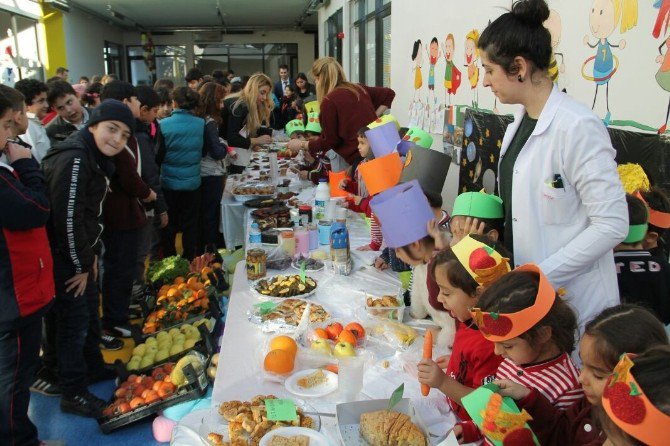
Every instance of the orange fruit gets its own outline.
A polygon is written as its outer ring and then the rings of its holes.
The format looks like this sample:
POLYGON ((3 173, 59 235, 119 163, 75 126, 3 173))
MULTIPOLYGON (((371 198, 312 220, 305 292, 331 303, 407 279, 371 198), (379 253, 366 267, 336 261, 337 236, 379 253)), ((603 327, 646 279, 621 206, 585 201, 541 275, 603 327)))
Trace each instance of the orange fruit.
POLYGON ((329 338, 328 334, 325 329, 321 328, 316 328, 314 331, 314 335, 319 338, 328 340, 329 338))
POLYGON ((278 374, 286 374, 292 372, 294 368, 294 356, 289 351, 276 349, 278 350, 271 350, 266 356, 264 362, 264 368, 266 371, 278 374))
POLYGON ((362 340, 365 336, 365 331, 361 324, 360 324, 356 322, 353 322, 346 325, 345 330, 351 331, 354 334, 358 340, 362 340))
POLYGON ((209 276, 207 275, 212 272, 212 269, 208 267, 203 267, 200 273, 201 275, 201 276, 205 277, 209 276))
POLYGON ((269 350, 283 350, 289 352, 294 358, 297 352, 297 344, 295 340, 288 336, 283 335, 275 337, 271 340, 269 350))
POLYGON ((355 335, 350 331, 345 329, 341 331, 338 337, 337 341, 340 342, 347 342, 355 346, 357 342, 357 339, 355 335))
POLYGON ((177 285, 185 283, 185 281, 184 277, 178 276, 180 277, 175 278, 174 283, 175 284, 177 285))
POLYGON ((168 285, 163 285, 159 290, 158 294, 160 295, 164 295, 167 294, 167 293, 170 288, 170 286, 168 285))
POLYGON ((169 297, 173 297, 177 295, 182 293, 175 287, 170 287, 168 291, 167 292, 167 296, 169 297))
POLYGON ((198 284, 198 279, 194 276, 193 276, 189 278, 186 283, 189 288, 193 289, 193 285, 194 287, 197 282, 198 284))

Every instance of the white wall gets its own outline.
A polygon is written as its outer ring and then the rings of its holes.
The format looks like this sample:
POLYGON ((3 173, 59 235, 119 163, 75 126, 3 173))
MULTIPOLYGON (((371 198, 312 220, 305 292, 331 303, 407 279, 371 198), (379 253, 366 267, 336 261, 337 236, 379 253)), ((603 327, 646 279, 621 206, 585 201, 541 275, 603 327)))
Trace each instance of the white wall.
POLYGON ((121 29, 112 26, 93 16, 76 9, 72 8, 69 13, 64 13, 63 23, 65 35, 66 51, 70 80, 74 82, 81 76, 101 75, 105 74, 103 49, 105 40, 119 44, 123 43, 123 33, 121 29))

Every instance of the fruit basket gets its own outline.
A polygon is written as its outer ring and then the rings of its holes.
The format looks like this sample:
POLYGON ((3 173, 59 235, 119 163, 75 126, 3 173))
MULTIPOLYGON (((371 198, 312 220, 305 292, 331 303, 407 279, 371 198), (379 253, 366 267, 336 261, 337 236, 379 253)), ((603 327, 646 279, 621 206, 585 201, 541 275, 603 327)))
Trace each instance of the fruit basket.
POLYGON ((145 418, 174 405, 187 401, 201 398, 207 390, 208 382, 204 371, 197 371, 192 364, 187 364, 181 369, 186 383, 178 387, 170 382, 165 381, 166 372, 163 366, 155 368, 151 376, 145 376, 129 375, 115 392, 108 406, 97 420, 101 431, 106 434, 145 418), (143 383, 152 382, 151 390, 145 388, 141 389, 143 383), (130 394, 132 396, 129 402, 123 401, 128 399, 128 390, 131 386, 130 394), (152 388, 157 384, 158 391, 152 388), (133 384, 128 380, 135 380, 133 384), (148 377, 152 381, 146 381, 148 377), (147 398, 142 397, 144 393, 147 398), (139 396, 134 396, 136 392, 139 396))

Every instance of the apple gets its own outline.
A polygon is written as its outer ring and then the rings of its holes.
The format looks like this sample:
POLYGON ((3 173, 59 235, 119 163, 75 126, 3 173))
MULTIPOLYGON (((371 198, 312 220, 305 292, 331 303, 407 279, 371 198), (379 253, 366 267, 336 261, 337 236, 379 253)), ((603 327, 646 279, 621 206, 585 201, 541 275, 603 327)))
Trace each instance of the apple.
POLYGON ((180 334, 177 335, 173 337, 173 345, 176 344, 181 344, 183 345, 186 339, 186 337, 185 335, 180 333, 180 334))
POLYGON ((133 356, 137 356, 141 357, 144 356, 145 353, 147 348, 146 344, 140 344, 134 348, 132 352, 133 356))
POLYGON ((155 362, 160 362, 166 359, 170 356, 169 351, 169 349, 160 349, 156 354, 154 360, 155 358, 155 362))
POLYGON ((152 337, 150 337, 146 339, 145 344, 148 346, 155 346, 157 345, 157 341, 156 338, 152 337))
POLYGON ((331 347, 327 340, 322 339, 318 339, 314 341, 313 341, 310 346, 311 349, 327 355, 331 355, 331 347))
POLYGON ((183 349, 186 350, 193 348, 197 342, 197 340, 195 339, 189 339, 187 338, 183 345, 183 349))
POLYGON ((174 355, 181 353, 184 349, 184 345, 179 343, 176 343, 171 347, 169 352, 171 356, 174 355))
POLYGON ((140 368, 143 369, 151 366, 154 362, 154 357, 143 357, 140 363, 140 368))
POLYGON ((157 332, 156 338, 159 342, 163 339, 167 339, 171 336, 167 333, 168 332, 162 331, 158 333, 157 332))
POLYGON ((329 324, 326 329, 326 331, 328 335, 330 340, 336 340, 340 334, 343 329, 343 325, 338 322, 334 322, 334 323, 329 324))
POLYGON ((339 342, 335 345, 333 353, 337 357, 342 357, 355 356, 355 351, 354 347, 351 343, 347 342, 339 342))
POLYGON ((177 335, 181 333, 179 329, 177 328, 171 328, 168 333, 173 338, 177 335))

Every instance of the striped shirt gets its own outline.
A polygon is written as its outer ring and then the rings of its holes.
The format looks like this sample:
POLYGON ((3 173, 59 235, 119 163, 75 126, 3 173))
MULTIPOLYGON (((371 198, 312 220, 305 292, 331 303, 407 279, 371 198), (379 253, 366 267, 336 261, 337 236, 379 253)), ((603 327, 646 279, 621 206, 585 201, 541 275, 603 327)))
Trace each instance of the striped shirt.
POLYGON ((555 358, 543 363, 526 366, 518 366, 508 359, 504 359, 497 369, 496 379, 508 379, 530 389, 536 389, 558 409, 564 409, 585 397, 578 379, 579 371, 566 352, 555 358))

